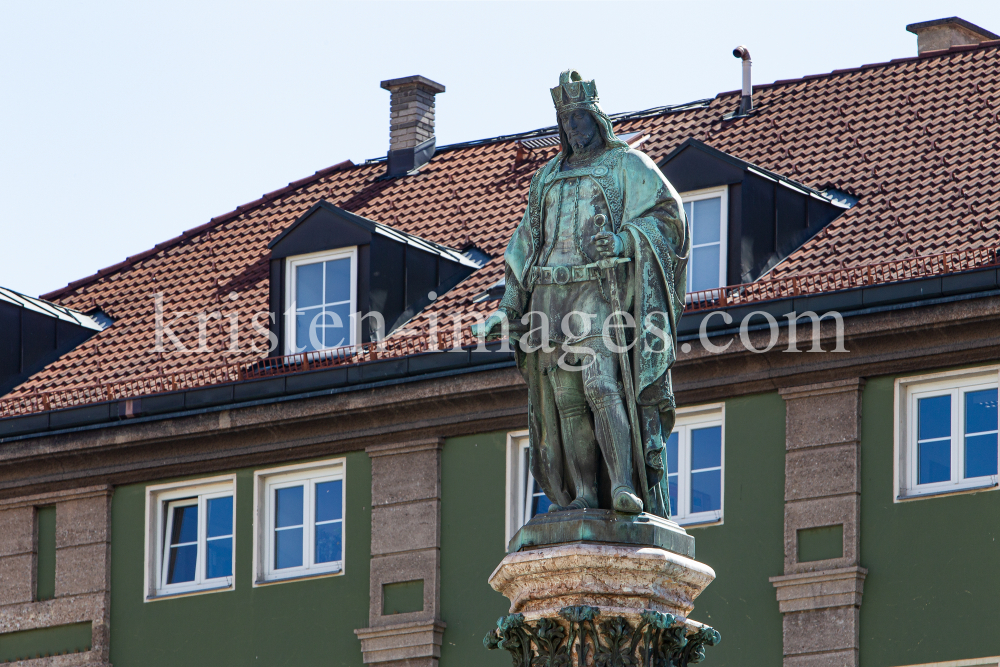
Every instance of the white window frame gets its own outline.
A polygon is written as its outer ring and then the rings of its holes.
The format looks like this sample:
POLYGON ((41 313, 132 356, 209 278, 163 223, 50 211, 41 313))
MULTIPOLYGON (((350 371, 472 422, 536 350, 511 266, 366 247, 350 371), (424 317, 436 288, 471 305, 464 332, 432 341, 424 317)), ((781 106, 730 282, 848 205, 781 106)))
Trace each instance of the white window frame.
POLYGON ((900 378, 895 380, 894 401, 894 502, 947 495, 994 490, 998 488, 998 475, 963 479, 964 466, 964 401, 960 398, 968 391, 996 388, 1000 385, 1000 366, 988 366, 976 368, 900 378), (917 485, 917 400, 946 394, 952 395, 951 480, 917 485))
POLYGON ((236 546, 236 520, 237 504, 235 474, 218 477, 148 486, 146 490, 144 557, 145 566, 144 587, 144 601, 151 601, 185 595, 235 590, 236 546), (198 516, 198 551, 195 581, 173 584, 166 584, 166 552, 173 507, 198 504, 198 516), (233 496, 233 522, 232 533, 233 555, 233 575, 206 580, 204 573, 207 544, 207 499, 233 496))
MULTIPOLYGON (((679 524, 692 527, 698 526, 721 525, 724 519, 725 485, 725 405, 721 403, 679 408, 673 432, 679 432, 678 447, 678 506, 676 515, 670 518, 679 524), (690 433, 692 429, 721 426, 720 473, 720 509, 703 512, 690 512, 690 482, 691 472, 690 433)), ((669 466, 664 474, 668 474, 669 466)))
POLYGON ((348 344, 338 347, 354 347, 360 339, 360 323, 357 314, 357 285, 358 249, 356 245, 331 251, 325 251, 289 257, 285 262, 285 330, 286 334, 285 351, 286 355, 307 353, 296 349, 296 313, 297 305, 295 301, 297 272, 296 268, 300 266, 346 258, 350 258, 350 321, 347 325, 349 336, 348 344))
POLYGON ((530 479, 530 472, 527 468, 527 452, 529 444, 529 431, 524 430, 507 433, 506 455, 507 459, 506 474, 506 494, 507 498, 505 516, 505 548, 514 535, 524 525, 525 501, 528 487, 525 475, 530 479))
POLYGON ((254 542, 253 555, 254 587, 270 584, 320 577, 341 575, 345 572, 346 549, 346 459, 338 458, 258 471, 254 472, 254 542), (276 570, 274 566, 274 489, 299 485, 305 486, 303 515, 304 527, 303 566, 276 570), (341 560, 324 563, 313 563, 314 555, 315 524, 313 517, 315 511, 314 492, 316 484, 336 480, 342 481, 341 560))
MULTIPOLYGON (((712 289, 720 289, 727 286, 728 240, 728 185, 687 192, 680 194, 682 205, 696 201, 720 197, 721 199, 719 244, 720 248, 719 288, 712 289)), ((687 293, 690 295, 693 277, 693 272, 689 265, 688 275, 687 293)), ((692 252, 690 256, 693 261, 693 250, 697 247, 703 247, 693 245, 693 227, 688 220, 689 233, 692 237, 692 252)))

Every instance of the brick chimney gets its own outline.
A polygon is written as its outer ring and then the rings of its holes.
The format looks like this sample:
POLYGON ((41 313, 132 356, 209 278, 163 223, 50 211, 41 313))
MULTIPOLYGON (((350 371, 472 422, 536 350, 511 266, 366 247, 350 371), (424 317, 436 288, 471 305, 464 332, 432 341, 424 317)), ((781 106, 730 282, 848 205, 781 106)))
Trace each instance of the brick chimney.
POLYGON ((940 19, 907 25, 906 30, 918 36, 918 55, 927 52, 963 45, 975 45, 985 41, 1000 39, 1000 36, 958 17, 940 19))
POLYGON ((382 81, 380 85, 391 93, 390 108, 390 148, 388 154, 387 176, 402 175, 429 162, 435 151, 434 121, 435 95, 446 91, 445 86, 419 75, 382 81))

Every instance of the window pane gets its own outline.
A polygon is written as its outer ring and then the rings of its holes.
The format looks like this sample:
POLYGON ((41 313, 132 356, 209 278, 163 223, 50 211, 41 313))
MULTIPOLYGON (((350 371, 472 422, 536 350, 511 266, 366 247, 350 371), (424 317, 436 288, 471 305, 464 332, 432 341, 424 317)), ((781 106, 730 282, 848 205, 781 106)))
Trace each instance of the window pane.
POLYGON ((967 436, 965 440, 965 477, 968 478, 997 475, 997 459, 998 451, 996 434, 985 434, 987 435, 967 436))
POLYGON ((197 505, 189 505, 191 506, 176 507, 174 508, 172 532, 170 544, 177 544, 197 542, 198 509, 197 505))
POLYGON ((207 512, 208 518, 207 537, 211 538, 231 535, 233 526, 233 498, 231 496, 220 498, 215 498, 207 500, 207 512))
POLYGON ((315 563, 322 563, 332 562, 341 560, 342 542, 342 522, 334 522, 315 526, 315 563))
POLYGON ((167 584, 189 582, 194 581, 195 576, 197 553, 197 545, 193 544, 188 546, 172 547, 170 549, 167 584))
POLYGON ((350 266, 351 260, 347 258, 326 262, 326 289, 325 302, 327 304, 350 300, 350 283, 351 279, 350 272, 350 266))
POLYGON ((275 527, 280 528, 291 526, 298 526, 303 524, 303 515, 304 503, 303 498, 304 486, 299 486, 275 489, 275 527))
POLYGON ((316 484, 316 495, 315 510, 316 522, 323 522, 342 518, 342 480, 326 482, 316 484))
POLYGON ((303 566, 303 529, 299 527, 275 531, 275 569, 280 569, 303 566))
POLYGON ((692 241, 694 245, 709 243, 715 243, 720 241, 721 213, 721 197, 693 201, 693 236, 692 241))
POLYGON ((719 253, 719 244, 692 249, 692 260, 690 270, 692 274, 692 291, 701 291, 720 287, 719 276, 720 272, 719 253))
POLYGON ((671 516, 677 516, 678 512, 678 492, 677 485, 678 475, 674 474, 675 475, 668 475, 668 485, 670 501, 670 512, 671 516))
POLYGON ((950 440, 940 440, 936 441, 918 443, 918 484, 924 484, 951 480, 951 445, 950 440))
POLYGON ((350 304, 346 303, 341 305, 331 306, 325 306, 324 315, 321 319, 321 323, 325 330, 324 345, 326 349, 350 344, 350 304))
POLYGON ((206 578, 209 579, 220 577, 228 577, 232 576, 232 537, 210 540, 207 543, 207 563, 206 578))
POLYGON ((666 444, 667 466, 669 474, 676 474, 678 471, 678 446, 679 434, 673 431, 667 440, 666 444))
POLYGON ((967 434, 998 430, 997 389, 978 391, 965 393, 965 430, 967 434))
POLYGON ((319 262, 312 264, 296 266, 296 309, 322 304, 323 270, 323 263, 319 262))
POLYGON ((951 437, 951 395, 945 395, 929 398, 918 399, 918 440, 951 437))
POLYGON ((692 471, 701 469, 721 466, 721 425, 705 428, 691 430, 691 450, 692 454, 691 465, 692 471))
POLYGON ((683 204, 683 206, 688 224, 692 225, 693 207, 692 203, 689 202, 683 204))
MULTIPOLYGON (((295 325, 296 351, 301 352, 312 351, 318 348, 311 343, 310 333, 310 328, 315 317, 320 311, 318 310, 309 310, 304 312, 297 312, 295 325)), ((322 329, 317 329, 313 336, 322 343, 322 329)))
POLYGON ((547 513, 552 503, 541 489, 537 481, 533 481, 533 487, 531 516, 547 513))
POLYGON ((713 470, 706 472, 691 473, 691 513, 717 510, 721 508, 721 470, 713 470))

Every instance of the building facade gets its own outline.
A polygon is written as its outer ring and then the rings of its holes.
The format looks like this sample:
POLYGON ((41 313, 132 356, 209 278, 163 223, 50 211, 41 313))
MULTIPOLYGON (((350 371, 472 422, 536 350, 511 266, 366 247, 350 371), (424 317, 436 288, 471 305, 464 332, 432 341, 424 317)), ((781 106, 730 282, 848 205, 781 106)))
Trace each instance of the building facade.
MULTIPOLYGON (((529 476, 526 457, 527 394, 511 350, 470 340, 466 326, 494 308, 502 291, 504 242, 522 215, 528 178, 558 151, 552 128, 437 149, 433 139, 433 99, 445 88, 421 76, 388 81, 394 116, 389 159, 333 166, 38 301, 0 291, 8 392, 0 407, 0 661, 37 666, 279 665, 500 666, 510 657, 484 649, 482 639, 509 604, 486 584, 514 531, 548 502, 529 476), (370 309, 386 314, 382 323, 349 317, 370 309)), ((995 599, 1000 589, 1000 549, 996 541, 1000 292, 996 152, 1000 139, 1000 40, 972 24, 943 21, 909 26, 920 36, 920 56, 754 88, 754 110, 740 114, 740 94, 613 117, 617 134, 652 157, 681 193, 694 238, 688 309, 677 333, 682 352, 673 371, 679 419, 667 447, 674 514, 696 539, 698 558, 718 573, 693 613, 724 636, 704 664, 891 667, 1000 664, 995 599)))

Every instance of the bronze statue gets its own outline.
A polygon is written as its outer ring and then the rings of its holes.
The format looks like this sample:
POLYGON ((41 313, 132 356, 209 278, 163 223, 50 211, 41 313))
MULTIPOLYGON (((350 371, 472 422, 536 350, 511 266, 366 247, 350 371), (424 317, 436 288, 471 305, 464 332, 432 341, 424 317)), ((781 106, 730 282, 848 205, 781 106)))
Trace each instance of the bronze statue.
POLYGON ((683 311, 690 240, 679 196, 650 158, 616 138, 608 117, 599 106, 595 82, 583 81, 576 70, 566 70, 551 93, 557 112, 561 152, 532 176, 527 209, 505 252, 506 290, 497 311, 473 330, 478 337, 496 338, 508 331, 529 390, 530 470, 553 504, 549 511, 600 507, 598 487, 601 454, 609 472, 611 509, 634 515, 644 510, 669 519, 670 512, 663 447, 674 425, 675 405, 669 370, 675 359, 677 322, 683 311))

